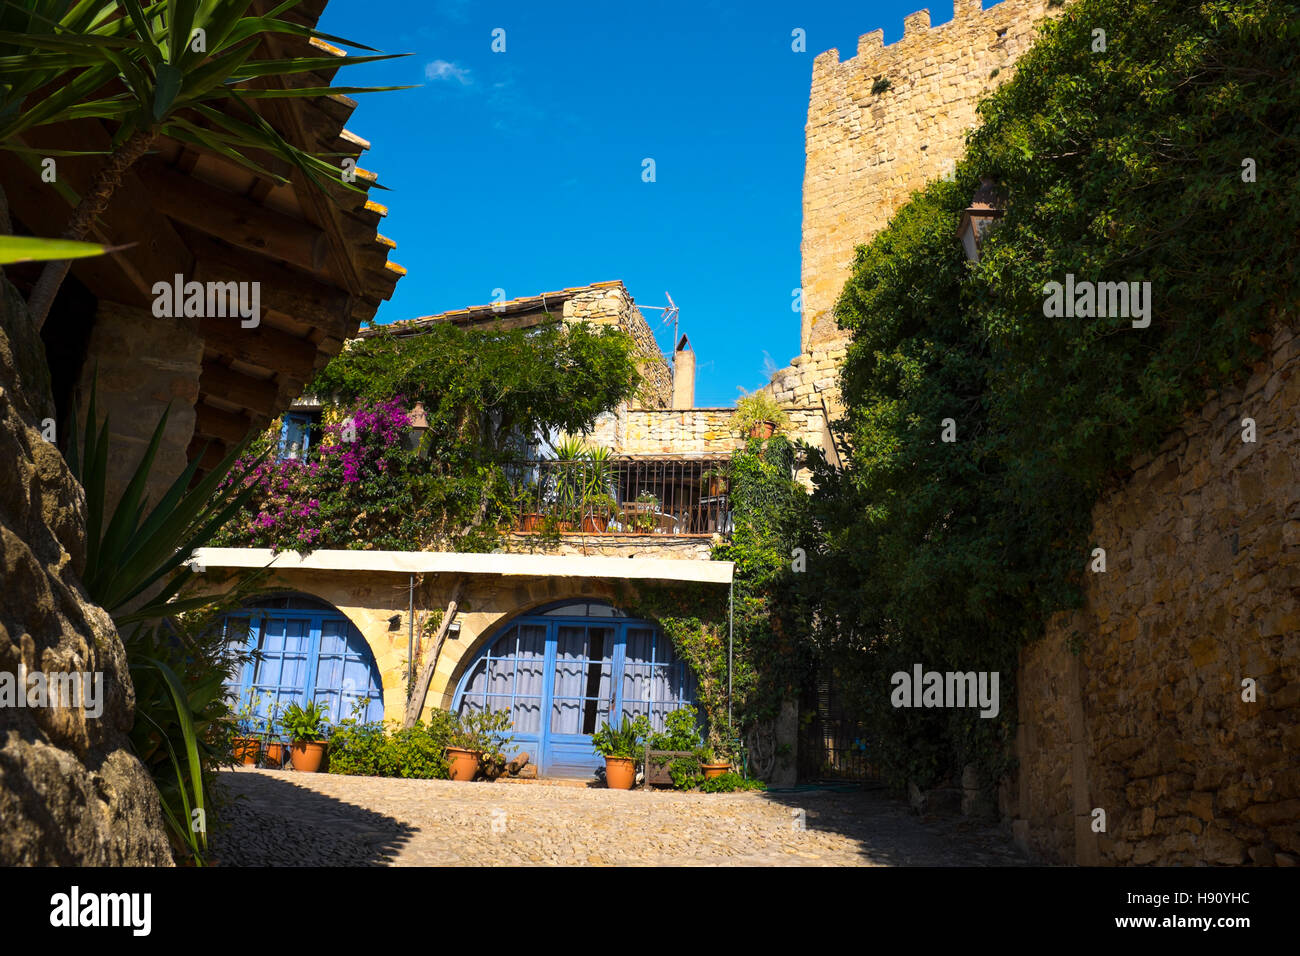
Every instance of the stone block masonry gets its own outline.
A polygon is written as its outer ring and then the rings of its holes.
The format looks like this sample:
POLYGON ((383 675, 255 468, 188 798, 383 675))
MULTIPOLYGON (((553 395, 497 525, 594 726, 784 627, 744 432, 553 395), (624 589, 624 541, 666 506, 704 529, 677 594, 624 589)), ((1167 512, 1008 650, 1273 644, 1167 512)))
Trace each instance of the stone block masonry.
POLYGON ((806 354, 815 343, 838 337, 832 310, 851 269, 855 247, 878 233, 913 191, 944 175, 962 152, 965 132, 975 125, 977 102, 1012 74, 1016 59, 1031 45, 1038 21, 1057 10, 1045 0, 1005 0, 984 11, 978 0, 956 0, 953 20, 932 27, 927 9, 906 17, 902 40, 886 47, 881 29, 860 37, 856 56, 841 63, 836 48, 818 55, 814 62, 806 135, 806 166, 803 193, 802 279, 803 303, 801 347, 806 354))
MULTIPOLYGON (((682 409, 632 408, 600 416, 588 439, 594 444, 610 448, 622 455, 713 456, 726 457, 745 446, 745 437, 734 426, 735 408, 704 408, 682 409)), ((820 448, 825 440, 826 420, 820 408, 806 408, 806 403, 782 402, 790 418, 790 426, 784 433, 792 440, 802 439, 820 448)))
POLYGON ((621 282, 597 283, 591 288, 574 294, 563 303, 562 320, 566 323, 585 321, 594 324, 614 325, 629 333, 635 342, 638 365, 643 381, 638 398, 643 405, 656 408, 666 408, 671 405, 672 389, 672 374, 650 327, 621 282))
POLYGON ((1053 619, 1043 639, 1022 652, 1019 682, 1019 774, 1009 808, 1020 840, 1045 857, 1084 864, 1299 864, 1300 846, 1300 339, 1287 327, 1274 333, 1268 356, 1244 385, 1215 397, 1168 437, 1154 457, 1137 462, 1130 478, 1093 508, 1093 546, 1107 549, 1107 571, 1086 574, 1084 607, 1053 619), (1257 442, 1242 441, 1246 417, 1255 420, 1257 442), (1091 829, 1096 808, 1106 811, 1106 832, 1091 829), (1254 681, 1254 702, 1242 700, 1245 680, 1254 681))

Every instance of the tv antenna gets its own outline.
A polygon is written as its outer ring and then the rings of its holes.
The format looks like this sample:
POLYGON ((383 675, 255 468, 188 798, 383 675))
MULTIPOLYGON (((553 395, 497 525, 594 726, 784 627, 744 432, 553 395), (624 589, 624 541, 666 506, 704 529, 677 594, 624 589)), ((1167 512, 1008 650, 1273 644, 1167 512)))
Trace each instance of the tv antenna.
POLYGON ((669 355, 675 355, 676 345, 678 341, 678 330, 679 310, 673 301, 670 294, 665 291, 665 296, 669 304, 665 307, 641 306, 642 309, 653 309, 664 313, 661 320, 661 325, 667 326, 670 321, 673 329, 672 346, 669 355))

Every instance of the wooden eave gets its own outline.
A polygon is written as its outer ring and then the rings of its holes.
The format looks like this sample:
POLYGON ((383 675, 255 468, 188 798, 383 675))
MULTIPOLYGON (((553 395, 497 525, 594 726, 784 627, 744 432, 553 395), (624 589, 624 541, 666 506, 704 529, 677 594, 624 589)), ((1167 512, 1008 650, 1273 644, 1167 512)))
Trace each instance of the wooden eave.
MULTIPOLYGON (((359 169, 353 191, 340 182, 328 184, 328 198, 295 171, 264 155, 251 158, 290 181, 281 185, 215 153, 163 138, 152 153, 129 171, 93 234, 104 243, 136 245, 106 257, 76 261, 71 272, 100 299, 149 308, 154 283, 182 275, 186 281, 261 281, 261 322, 257 328, 243 329, 237 319, 196 319, 204 347, 192 455, 211 442, 204 464, 210 466, 251 429, 263 427, 292 403, 310 379, 391 295, 404 269, 387 258, 396 244, 376 232, 387 209, 369 198, 377 176, 359 169)), ((253 101, 262 116, 298 147, 317 153, 341 153, 357 160, 370 143, 343 127, 357 103, 346 96, 328 95, 306 100, 272 99, 253 101)), ((35 235, 60 235, 70 212, 28 166, 10 152, 0 153, 0 169, 13 217, 35 235)), ((36 148, 106 148, 112 134, 97 120, 81 120, 37 129, 25 138, 36 148)), ((343 54, 335 47, 305 38, 265 35, 257 55, 279 58, 343 54)), ((85 189, 103 157, 59 157, 59 178, 79 192, 85 189)), ((327 0, 310 0, 284 16, 314 27, 327 0)), ((326 69, 294 81, 327 86, 336 70, 326 69)), ((252 9, 268 13, 272 3, 256 0, 252 9)))

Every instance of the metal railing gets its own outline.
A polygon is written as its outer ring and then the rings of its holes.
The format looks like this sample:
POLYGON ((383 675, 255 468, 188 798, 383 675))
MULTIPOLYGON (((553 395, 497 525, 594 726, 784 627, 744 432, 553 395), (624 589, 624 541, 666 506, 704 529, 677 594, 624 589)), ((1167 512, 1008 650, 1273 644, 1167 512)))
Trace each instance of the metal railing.
POLYGON ((516 462, 504 467, 510 485, 518 532, 566 532, 689 535, 730 534, 731 516, 726 480, 722 473, 725 461, 690 459, 632 459, 612 458, 605 460, 540 460, 516 462))

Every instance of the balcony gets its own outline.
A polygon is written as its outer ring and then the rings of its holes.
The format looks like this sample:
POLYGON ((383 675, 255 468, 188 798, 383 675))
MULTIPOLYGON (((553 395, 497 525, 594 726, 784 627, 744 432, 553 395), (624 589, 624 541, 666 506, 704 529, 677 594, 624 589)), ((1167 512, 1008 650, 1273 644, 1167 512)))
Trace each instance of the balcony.
POLYGON ((510 487, 517 534, 662 535, 680 537, 705 537, 731 533, 731 515, 726 480, 722 473, 726 460, 611 457, 606 460, 539 460, 515 462, 504 467, 510 487))

